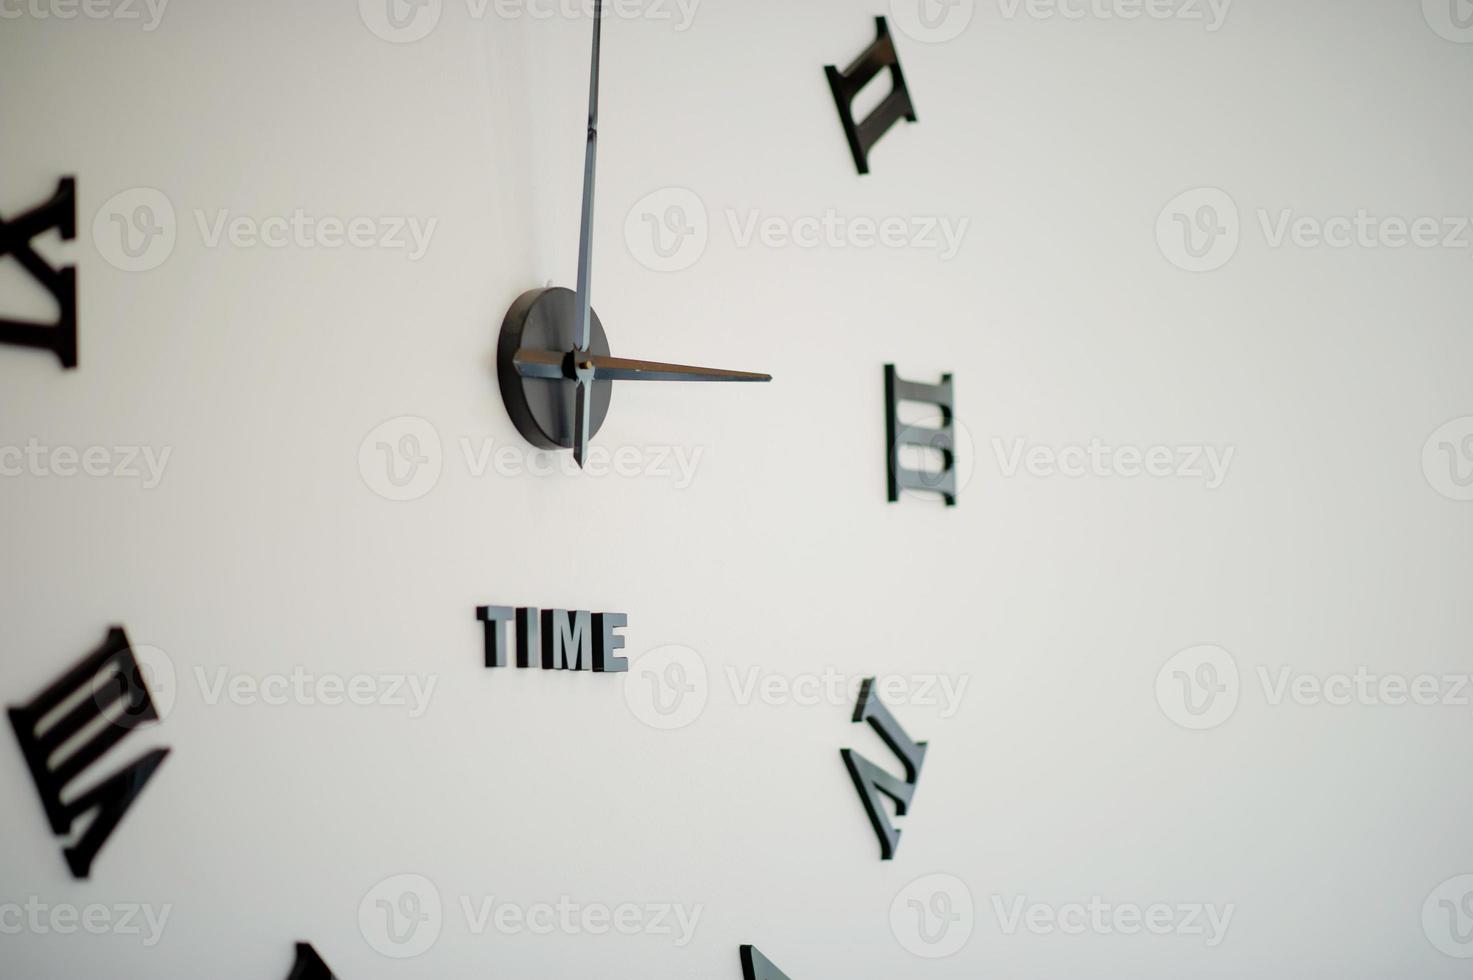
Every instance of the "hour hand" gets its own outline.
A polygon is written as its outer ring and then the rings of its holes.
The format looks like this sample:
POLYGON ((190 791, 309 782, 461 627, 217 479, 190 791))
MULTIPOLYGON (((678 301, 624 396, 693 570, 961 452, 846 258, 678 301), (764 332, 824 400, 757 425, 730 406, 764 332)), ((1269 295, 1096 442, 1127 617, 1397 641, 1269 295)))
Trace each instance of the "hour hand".
MULTIPOLYGON (((586 353, 575 355, 583 365, 592 364, 593 381, 629 380, 634 381, 729 382, 770 382, 772 377, 766 374, 638 360, 586 353)), ((524 377, 574 380, 570 375, 570 358, 567 353, 523 348, 515 356, 517 370, 524 377)))

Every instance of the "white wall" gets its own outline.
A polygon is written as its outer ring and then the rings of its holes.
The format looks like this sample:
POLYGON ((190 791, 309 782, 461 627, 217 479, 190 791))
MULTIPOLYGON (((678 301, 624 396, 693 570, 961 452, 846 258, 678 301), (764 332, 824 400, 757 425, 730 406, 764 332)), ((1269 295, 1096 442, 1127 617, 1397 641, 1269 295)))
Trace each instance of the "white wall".
MULTIPOLYGON (((771 387, 620 387, 599 445, 702 452, 695 479, 472 475, 461 444, 520 447, 489 366, 502 313, 524 288, 573 280, 589 22, 446 1, 423 40, 395 44, 374 35, 353 3, 172 1, 158 22, 49 18, 7 0, 0 26, 0 215, 14 215, 77 175, 79 239, 45 249, 80 268, 82 367, 64 374, 47 355, 0 347, 0 447, 142 447, 171 453, 161 481, 24 474, 0 478, 0 701, 23 704, 118 623, 174 667, 167 718, 110 756, 113 766, 156 744, 174 750, 82 883, 70 880, 17 750, 1 750, 0 904, 170 906, 164 936, 0 934, 0 976, 277 980, 304 938, 344 977, 738 977, 737 944, 753 941, 796 980, 832 978, 1462 976, 1463 965, 1433 945, 1448 924, 1432 890, 1473 867, 1464 761, 1469 707, 1271 703, 1266 676, 1468 674, 1470 521, 1431 434, 1472 411, 1469 248, 1273 247, 1263 230, 1292 215, 1469 216, 1471 46, 1438 35, 1435 0, 1234 3, 1223 20, 1069 18, 1002 0, 954 8, 966 30, 939 44, 900 32, 907 5, 701 1, 690 21, 608 17, 594 299, 618 353, 772 372, 771 387), (899 720, 932 746, 896 861, 882 864, 837 749, 892 763, 878 738, 849 722, 850 704, 743 704, 730 679, 779 676, 934 675, 968 685, 959 709, 897 703, 899 720), (958 508, 884 501, 881 365, 920 381, 955 372, 969 479, 958 508), (626 611, 633 672, 627 677, 483 670, 475 606, 484 602, 626 611), (889 11, 921 121, 884 139, 869 178, 855 176, 820 68, 849 61, 889 11), (566 896, 581 906, 671 902, 702 911, 691 943, 663 935, 474 934, 461 899, 528 906, 566 896), (1091 901, 1233 906, 1227 936, 1004 933, 996 907, 1091 901), (427 251, 208 245, 198 221, 293 214, 436 221, 427 251), (732 231, 759 216, 967 220, 960 249, 741 246, 732 231), (411 675, 437 683, 427 709, 208 701, 222 668, 228 677, 411 675), (1231 447, 1226 479, 1005 472, 1014 446, 1085 447, 1231 447), (405 872, 427 877, 444 903, 439 940, 414 959, 385 958, 358 913, 377 883, 405 872), (384 500, 359 448, 379 424, 405 415, 432 425, 442 444, 440 480, 417 501, 384 500), (1241 245, 1221 269, 1191 274, 1157 218, 1178 193, 1205 186, 1228 193, 1240 218, 1241 245), (1190 732, 1157 675, 1175 653, 1204 643, 1230 652, 1241 684, 1237 710, 1214 729, 1190 732), (954 958, 921 960, 901 889, 933 872, 961 880, 974 902, 970 941, 954 958), (639 219, 672 186, 695 192, 710 242, 689 269, 654 272, 639 219), (134 188, 157 188, 174 209, 174 250, 149 271, 123 272, 106 217, 139 201, 134 188), (686 728, 656 730, 638 698, 664 656, 682 657, 707 703, 686 728)), ((45 298, 6 267, 0 309, 46 314, 45 298)))

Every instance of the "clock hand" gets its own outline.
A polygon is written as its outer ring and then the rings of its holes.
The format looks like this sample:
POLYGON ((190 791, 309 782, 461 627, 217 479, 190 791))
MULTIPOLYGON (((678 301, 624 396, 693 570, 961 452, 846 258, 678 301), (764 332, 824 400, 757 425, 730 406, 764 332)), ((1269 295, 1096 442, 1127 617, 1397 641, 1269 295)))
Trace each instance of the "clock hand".
MULTIPOLYGON (((574 347, 578 351, 586 351, 590 345, 592 228, 596 163, 601 33, 602 0, 595 0, 586 147, 576 295, 576 320, 574 347)), ((576 373, 574 459, 581 470, 586 456, 590 424, 591 378, 583 369, 576 373)))
POLYGON ((574 346, 581 351, 587 350, 590 345, 592 228, 596 166, 600 63, 602 0, 595 0, 586 147, 576 295, 576 309, 577 317, 574 346))
POLYGON ((561 352, 524 348, 516 352, 515 362, 519 375, 530 378, 577 380, 580 374, 591 372, 590 381, 610 381, 621 380, 707 382, 770 382, 772 376, 765 374, 639 360, 576 352, 561 352))
POLYGON ((579 469, 583 468, 586 456, 591 422, 591 387, 595 370, 584 354, 571 366, 577 378, 575 409, 574 457, 579 469))

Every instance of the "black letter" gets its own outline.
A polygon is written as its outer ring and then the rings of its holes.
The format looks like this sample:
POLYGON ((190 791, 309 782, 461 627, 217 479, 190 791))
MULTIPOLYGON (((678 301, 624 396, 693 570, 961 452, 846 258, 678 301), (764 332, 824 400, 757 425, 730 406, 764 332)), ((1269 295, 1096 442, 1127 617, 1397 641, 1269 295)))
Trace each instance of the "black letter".
POLYGON ((484 622, 485 638, 485 666, 489 668, 507 666, 506 624, 514 616, 514 611, 511 607, 491 606, 482 606, 477 608, 477 618, 484 622))
POLYGON ((955 446, 953 419, 954 405, 952 375, 946 373, 938 386, 905 381, 897 376, 894 365, 885 365, 888 467, 888 500, 898 502, 902 488, 940 493, 948 507, 956 505, 955 446), (941 409, 942 419, 940 428, 902 424, 899 419, 899 404, 902 400, 934 404, 941 409), (941 471, 915 470, 904 467, 901 460, 901 447, 908 445, 938 450, 942 459, 941 471))
POLYGON ((58 188, 51 200, 9 221, 0 220, 0 257, 13 256, 37 282, 51 293, 59 307, 57 320, 52 325, 0 318, 0 342, 53 351, 67 369, 77 367, 76 271, 74 265, 55 270, 32 249, 31 242, 37 235, 55 228, 63 240, 75 239, 75 180, 71 176, 60 179, 58 188))
POLYGON ((540 648, 540 623, 538 611, 535 607, 517 608, 515 615, 517 664, 519 668, 533 667, 540 648))
POLYGON ((625 637, 615 634, 615 630, 623 629, 627 624, 627 615, 618 613, 598 613, 593 616, 594 624, 595 649, 593 670, 597 672, 628 672, 628 658, 613 656, 614 652, 625 647, 625 637))
POLYGON ((55 835, 69 834, 76 820, 92 811, 97 811, 79 839, 63 852, 75 878, 87 879, 95 856, 168 753, 167 749, 153 749, 73 801, 62 800, 66 787, 139 725, 159 719, 123 629, 112 627, 102 645, 27 706, 9 709, 9 716, 55 835), (50 759, 57 751, 100 717, 108 722, 51 767, 50 759), (38 731, 41 720, 80 693, 81 699, 70 710, 38 731), (107 713, 118 702, 121 710, 107 713))
POLYGON ((542 612, 543 642, 543 669, 586 669, 591 663, 592 635, 589 612, 549 609, 542 612))
POLYGON ((830 64, 825 70, 849 145, 859 173, 869 173, 867 153, 901 117, 915 123, 916 117, 894 45, 884 17, 876 17, 877 39, 842 72, 830 64), (862 121, 856 123, 853 117, 853 102, 858 93, 877 75, 886 68, 890 69, 892 90, 878 106, 862 121))
POLYGON ((906 771, 906 778, 902 780, 879 768, 853 750, 841 748, 841 754, 880 842, 882 860, 893 859, 901 832, 893 827, 878 795, 882 793, 894 800, 897 815, 905 815, 909 808, 928 743, 916 743, 910 739, 887 708, 874 695, 875 678, 867 678, 862 685, 852 722, 867 721, 886 744, 900 759, 906 771))

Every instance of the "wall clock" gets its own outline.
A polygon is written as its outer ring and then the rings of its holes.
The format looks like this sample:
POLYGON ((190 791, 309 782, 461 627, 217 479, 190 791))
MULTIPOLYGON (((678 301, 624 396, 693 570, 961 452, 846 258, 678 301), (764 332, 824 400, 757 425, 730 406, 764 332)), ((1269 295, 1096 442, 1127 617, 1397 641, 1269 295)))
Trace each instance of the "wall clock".
POLYGON ((523 293, 508 310, 500 330, 497 353, 498 383, 507 411, 520 434, 533 445, 545 449, 571 448, 579 467, 584 465, 589 439, 599 431, 608 413, 613 381, 766 382, 772 378, 765 374, 672 364, 613 357, 603 325, 591 307, 590 288, 599 95, 602 3, 595 4, 576 292, 562 287, 539 288, 523 293))

